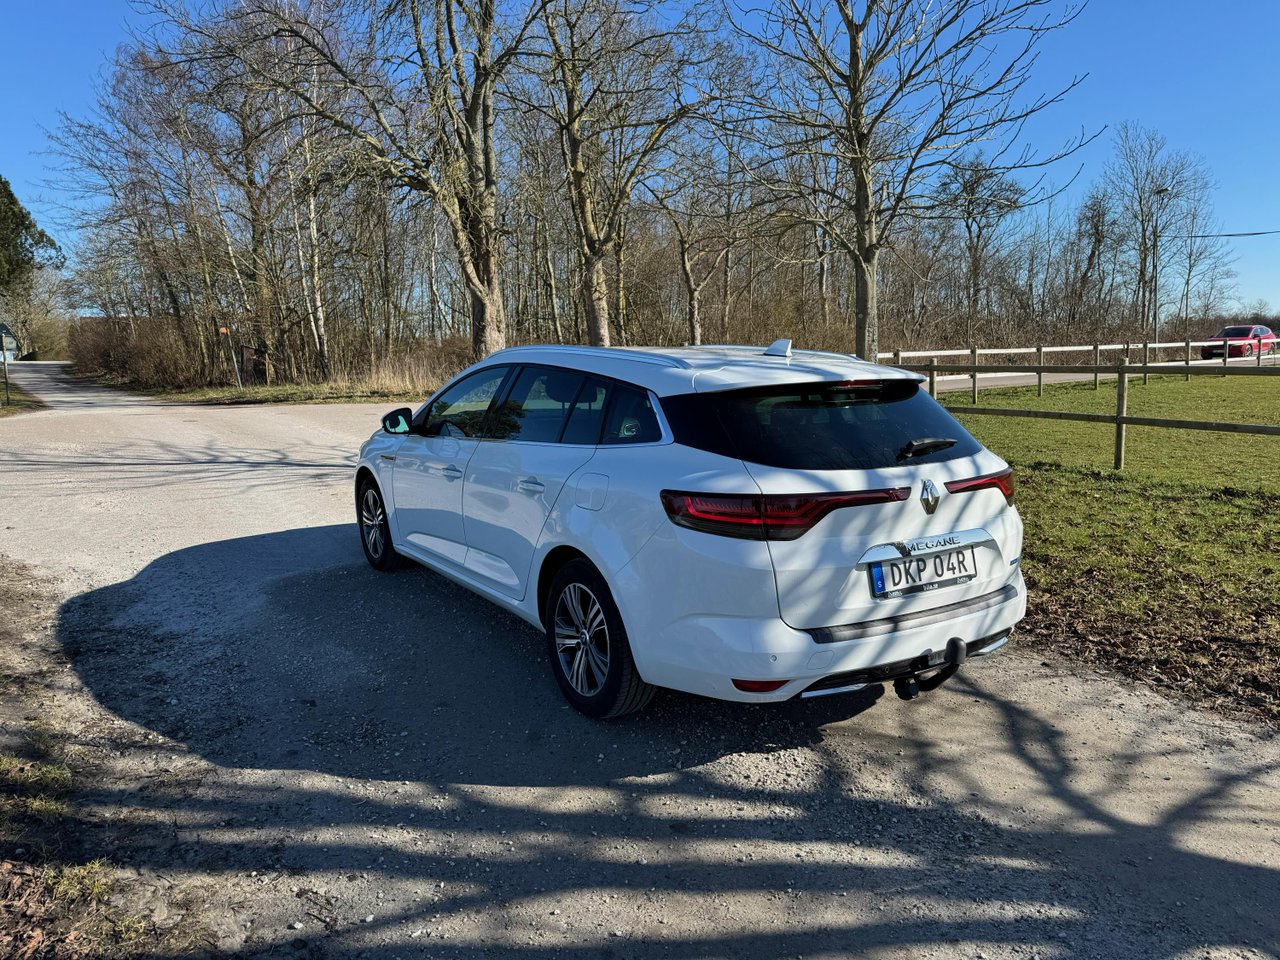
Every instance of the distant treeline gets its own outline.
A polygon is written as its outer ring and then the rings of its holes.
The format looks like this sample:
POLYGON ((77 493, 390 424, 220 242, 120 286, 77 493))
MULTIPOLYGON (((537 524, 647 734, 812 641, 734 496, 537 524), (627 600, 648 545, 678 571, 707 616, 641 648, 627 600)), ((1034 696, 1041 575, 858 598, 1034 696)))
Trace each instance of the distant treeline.
POLYGON ((846 0, 776 1, 746 20, 714 2, 635 4, 605 0, 399 1, 238 0, 225 3, 156 3, 154 27, 117 53, 93 117, 66 117, 55 135, 79 214, 70 290, 81 314, 70 345, 80 365, 156 385, 228 382, 230 348, 252 347, 276 381, 385 378, 417 386, 506 343, 535 341, 608 343, 765 342, 784 334, 807 346, 862 353, 917 346, 1071 342, 1206 334, 1233 305, 1230 259, 1215 230, 1209 171, 1150 130, 1127 124, 1112 132, 1113 156, 1097 183, 1056 194, 1046 171, 1083 141, 1042 153, 1022 143, 1023 121, 1070 91, 1035 89, 1031 65, 1040 35, 1069 25, 1047 0, 886 1, 865 9, 846 0))

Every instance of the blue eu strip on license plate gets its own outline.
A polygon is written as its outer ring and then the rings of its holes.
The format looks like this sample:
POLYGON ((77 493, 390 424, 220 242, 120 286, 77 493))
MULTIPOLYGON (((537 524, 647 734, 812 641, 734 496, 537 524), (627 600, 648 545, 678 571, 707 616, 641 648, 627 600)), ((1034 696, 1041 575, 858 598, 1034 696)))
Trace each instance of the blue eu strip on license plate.
POLYGON ((874 594, 879 595, 885 593, 885 581, 883 567, 882 563, 876 562, 871 565, 871 571, 874 594))

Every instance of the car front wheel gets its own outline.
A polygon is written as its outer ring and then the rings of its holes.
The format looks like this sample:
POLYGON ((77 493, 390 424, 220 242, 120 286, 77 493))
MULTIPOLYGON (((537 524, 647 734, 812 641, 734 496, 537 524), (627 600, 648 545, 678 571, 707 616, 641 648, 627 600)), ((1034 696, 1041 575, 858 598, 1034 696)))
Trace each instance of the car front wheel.
POLYGON ((357 515, 363 551, 369 564, 377 570, 384 571, 391 569, 398 564, 398 556, 391 541, 387 512, 378 487, 372 480, 365 480, 357 491, 357 515))
POLYGON ((555 576, 549 593, 546 614, 546 635, 549 655, 556 680, 563 694, 576 709, 593 718, 616 717, 642 709, 652 699, 655 688, 640 677, 636 669, 621 616, 602 575, 588 560, 578 559, 569 562, 555 576))

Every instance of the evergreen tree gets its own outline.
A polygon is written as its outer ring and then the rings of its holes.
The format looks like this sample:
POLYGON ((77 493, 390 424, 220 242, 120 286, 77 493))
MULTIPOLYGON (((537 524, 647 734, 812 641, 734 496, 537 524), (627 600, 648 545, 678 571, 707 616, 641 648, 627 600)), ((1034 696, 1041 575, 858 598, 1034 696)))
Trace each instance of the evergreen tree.
POLYGON ((30 213, 15 196, 7 179, 0 175, 0 294, 10 291, 29 277, 34 270, 43 266, 60 265, 63 260, 62 254, 54 240, 38 226, 30 213))

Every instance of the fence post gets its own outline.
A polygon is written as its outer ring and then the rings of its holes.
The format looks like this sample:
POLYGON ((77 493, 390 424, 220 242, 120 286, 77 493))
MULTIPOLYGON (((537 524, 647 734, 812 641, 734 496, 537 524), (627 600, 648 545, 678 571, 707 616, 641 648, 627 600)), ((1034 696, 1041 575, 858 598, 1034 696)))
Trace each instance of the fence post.
POLYGON ((1146 368, 1150 363, 1150 341, 1144 341, 1144 352, 1143 356, 1144 374, 1143 372, 1144 385, 1149 384, 1149 374, 1146 368))
POLYGON ((931 356, 929 366, 929 389, 930 395, 936 399, 937 395, 937 358, 931 356))
POLYGON ((1262 366, 1262 356, 1263 352, 1262 337, 1257 337, 1255 353, 1256 355, 1256 366, 1262 366))
POLYGON ((1223 365, 1225 369, 1229 363, 1230 343, 1228 339, 1223 339, 1223 365))
POLYGON ((978 348, 974 345, 971 349, 972 379, 972 403, 976 406, 978 402, 978 374, 977 370, 978 364, 978 348))
POLYGON ((1044 361, 1044 346, 1037 346, 1037 397, 1043 396, 1043 379, 1044 375, 1043 371, 1044 361))
POLYGON ((1123 470, 1125 459, 1126 428, 1123 419, 1127 413, 1127 385, 1128 367, 1127 358, 1118 365, 1117 372, 1117 392, 1114 461, 1114 469, 1118 471, 1123 470))
POLYGON ((1188 336, 1186 340, 1185 353, 1185 364, 1187 371, 1184 375, 1184 379, 1186 382, 1190 382, 1191 376, 1190 378, 1189 368, 1191 364, 1191 342, 1188 336))
POLYGON ((894 352, 894 365, 900 368, 902 361, 902 352, 900 348, 894 352))
POLYGON ((1095 392, 1100 389, 1100 344, 1095 342, 1093 352, 1093 362, 1095 370, 1094 383, 1095 392))

